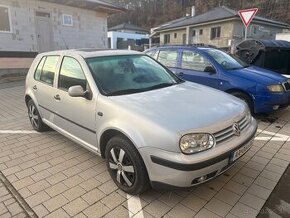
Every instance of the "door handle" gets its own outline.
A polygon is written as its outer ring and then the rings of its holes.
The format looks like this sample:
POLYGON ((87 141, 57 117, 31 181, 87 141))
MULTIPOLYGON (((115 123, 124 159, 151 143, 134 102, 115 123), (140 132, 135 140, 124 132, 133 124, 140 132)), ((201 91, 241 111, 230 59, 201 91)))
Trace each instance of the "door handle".
POLYGON ((54 99, 57 100, 61 100, 60 95, 58 94, 54 96, 54 99))
POLYGON ((183 76, 185 74, 183 72, 179 72, 178 71, 177 76, 183 76))
POLYGON ((37 86, 35 84, 33 87, 33 90, 37 90, 37 86))

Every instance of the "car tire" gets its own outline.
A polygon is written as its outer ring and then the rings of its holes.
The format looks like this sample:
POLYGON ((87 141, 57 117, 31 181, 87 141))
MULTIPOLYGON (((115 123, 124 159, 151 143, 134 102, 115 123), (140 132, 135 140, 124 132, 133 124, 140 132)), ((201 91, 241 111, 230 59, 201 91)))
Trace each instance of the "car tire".
POLYGON ((42 119, 32 99, 30 99, 27 104, 28 111, 28 115, 32 126, 34 130, 38 131, 39 132, 43 132, 48 130, 49 129, 47 125, 43 123, 42 119))
POLYGON ((142 158, 133 144, 125 137, 121 135, 117 135, 110 139, 107 144, 105 151, 106 162, 109 173, 111 177, 115 183, 119 188, 125 192, 133 195, 140 194, 146 191, 149 187, 149 181, 147 171, 144 163, 142 158))
POLYGON ((233 93, 229 93, 240 99, 244 101, 248 106, 252 114, 254 113, 254 104, 252 99, 247 95, 241 92, 231 92, 233 93))

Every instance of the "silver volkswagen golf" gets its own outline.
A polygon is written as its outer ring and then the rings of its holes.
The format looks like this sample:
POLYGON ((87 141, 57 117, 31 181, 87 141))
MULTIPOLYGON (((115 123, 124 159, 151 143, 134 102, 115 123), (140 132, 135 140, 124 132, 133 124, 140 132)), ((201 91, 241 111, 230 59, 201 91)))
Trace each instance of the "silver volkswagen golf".
POLYGON ((76 50, 58 51, 40 54, 35 59, 27 75, 26 84, 25 101, 27 105, 29 118, 34 129, 41 132, 50 127, 105 159, 109 173, 118 187, 127 193, 136 194, 144 192, 150 185, 155 188, 190 187, 207 181, 226 171, 250 148, 257 129, 257 122, 251 115, 245 103, 232 96, 202 85, 183 81, 153 59, 141 53, 132 51, 92 50, 76 50))

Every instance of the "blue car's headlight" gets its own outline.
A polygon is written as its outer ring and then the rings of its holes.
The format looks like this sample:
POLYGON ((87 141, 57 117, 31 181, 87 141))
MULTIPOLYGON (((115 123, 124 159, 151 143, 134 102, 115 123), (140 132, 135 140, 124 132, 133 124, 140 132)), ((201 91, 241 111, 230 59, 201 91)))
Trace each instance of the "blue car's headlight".
POLYGON ((267 86, 267 87, 270 92, 277 93, 283 92, 284 90, 283 86, 279 84, 274 84, 276 85, 271 85, 267 86))
POLYGON ((187 154, 191 154, 203 151, 211 148, 215 145, 215 141, 214 136, 210 135, 212 134, 202 133, 198 133, 194 134, 188 134, 183 136, 180 140, 180 148, 183 153, 187 154))

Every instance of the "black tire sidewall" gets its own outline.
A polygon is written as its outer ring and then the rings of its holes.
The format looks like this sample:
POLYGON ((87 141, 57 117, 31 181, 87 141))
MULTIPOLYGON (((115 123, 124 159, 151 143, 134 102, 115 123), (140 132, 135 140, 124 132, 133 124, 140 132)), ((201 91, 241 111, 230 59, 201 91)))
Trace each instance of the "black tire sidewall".
POLYGON ((111 177, 117 186, 125 192, 131 194, 135 195, 136 194, 140 194, 146 190, 148 190, 147 189, 149 185, 148 176, 146 168, 141 156, 138 152, 136 148, 134 146, 127 138, 120 135, 121 136, 116 136, 110 139, 108 143, 107 144, 105 152, 106 162, 107 168, 111 177), (126 187, 120 184, 116 181, 115 174, 109 167, 109 158, 110 154, 109 154, 112 148, 120 148, 124 150, 126 154, 130 158, 134 168, 135 174, 135 179, 134 184, 130 187, 126 187))

